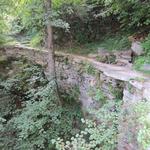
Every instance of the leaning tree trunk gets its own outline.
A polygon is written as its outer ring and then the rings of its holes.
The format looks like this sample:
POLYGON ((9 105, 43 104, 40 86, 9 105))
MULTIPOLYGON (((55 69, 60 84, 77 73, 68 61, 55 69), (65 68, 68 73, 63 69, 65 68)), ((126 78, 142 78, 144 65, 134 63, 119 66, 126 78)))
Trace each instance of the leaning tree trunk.
MULTIPOLYGON (((50 80, 53 80, 55 82, 56 94, 59 99, 60 99, 59 97, 59 93, 57 81, 56 75, 55 62, 54 54, 53 41, 53 33, 52 28, 49 17, 50 15, 50 14, 52 7, 52 0, 45 0, 45 8, 47 19, 46 17, 47 22, 48 22, 46 26, 47 28, 46 32, 47 31, 46 43, 48 51, 48 71, 50 80)), ((60 100, 59 101, 60 103, 60 100)))

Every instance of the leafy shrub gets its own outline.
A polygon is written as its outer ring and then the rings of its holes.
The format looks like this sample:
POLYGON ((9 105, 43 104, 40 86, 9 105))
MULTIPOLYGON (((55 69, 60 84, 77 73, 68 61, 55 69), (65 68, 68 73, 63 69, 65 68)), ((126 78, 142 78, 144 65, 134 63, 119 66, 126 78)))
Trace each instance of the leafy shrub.
POLYGON ((31 39, 30 44, 30 45, 34 47, 41 46, 42 44, 43 39, 43 35, 40 33, 35 34, 31 39))
POLYGON ((76 134, 76 136, 71 138, 70 140, 66 141, 60 138, 52 140, 52 142, 56 145, 56 149, 61 150, 78 150, 76 149, 84 150, 88 150, 92 149, 97 150, 112 150, 116 149, 117 139, 117 127, 119 122, 118 121, 118 117, 120 110, 120 103, 116 102, 108 102, 108 103, 98 110, 92 110, 91 113, 96 117, 95 121, 91 120, 86 120, 82 119, 82 121, 85 125, 85 130, 81 131, 80 134, 76 134))
POLYGON ((146 102, 142 101, 144 102, 138 102, 140 103, 136 104, 135 108, 134 108, 137 115, 137 120, 140 125, 140 127, 137 137, 137 139, 140 144, 142 149, 146 150, 150 148, 150 109, 149 111, 150 106, 150 102, 146 102))
POLYGON ((143 43, 143 46, 145 50, 145 54, 149 56, 150 56, 150 33, 143 43))
POLYGON ((134 63, 134 67, 136 70, 140 70, 141 66, 144 64, 146 59, 144 58, 146 57, 139 57, 137 58, 136 58, 134 63))
POLYGON ((0 45, 6 44, 5 43, 6 41, 4 36, 2 35, 0 35, 0 45))
POLYGON ((123 27, 126 29, 132 29, 134 30, 142 26, 148 26, 150 23, 149 17, 150 17, 149 13, 150 11, 149 7, 149 3, 148 1, 134 0, 125 0, 127 1, 117 0, 115 1, 111 0, 107 1, 109 0, 100 1, 102 0, 93 0, 93 3, 97 5, 97 4, 100 5, 104 6, 101 12, 97 14, 97 16, 101 16, 105 17, 114 14, 112 15, 116 15, 118 19, 121 24, 121 27, 123 27))
POLYGON ((57 129, 53 129, 59 124, 59 117, 61 117, 61 107, 59 107, 57 98, 54 93, 53 89, 54 85, 53 83, 49 83, 46 87, 44 87, 34 94, 31 100, 25 103, 26 108, 22 109, 22 110, 21 114, 17 116, 12 120, 11 120, 14 125, 15 128, 19 131, 18 136, 19 137, 18 141, 22 141, 22 145, 18 145, 17 149, 23 149, 20 147, 23 147, 27 149, 40 148, 44 148, 46 143, 50 140, 52 136, 56 137, 59 132, 55 131, 57 129))
POLYGON ((1 15, 0 17, 0 45, 5 44, 6 40, 5 39, 4 33, 6 29, 6 25, 4 21, 4 20, 1 19, 1 15))
POLYGON ((58 99, 55 93, 55 84, 53 81, 49 82, 43 72, 40 66, 36 65, 28 64, 23 64, 21 70, 13 77, 7 80, 2 82, 1 85, 7 92, 12 94, 12 99, 15 100, 14 104, 15 108, 10 114, 11 117, 8 119, 6 124, 3 124, 4 130, 2 133, 3 137, 0 140, 0 144, 2 140, 3 141, 0 148, 9 149, 9 147, 20 150, 27 149, 52 149, 51 139, 56 138, 60 136, 67 139, 74 134, 77 133, 81 125, 80 120, 82 115, 79 104, 74 100, 74 96, 77 98, 79 93, 73 90, 72 88, 72 92, 65 97, 65 93, 62 99, 62 106, 59 105, 58 99), (13 135, 7 136, 7 135, 8 132, 13 135), (70 95, 72 94, 75 96, 70 95), (5 139, 8 138, 8 140, 5 139))
POLYGON ((91 75, 95 75, 96 71, 94 67, 93 68, 92 64, 87 63, 85 64, 84 65, 84 69, 87 74, 91 75))
POLYGON ((128 40, 127 36, 122 36, 119 35, 115 36, 112 37, 112 36, 107 37, 107 35, 104 40, 102 40, 99 46, 99 47, 103 47, 108 50, 112 51, 113 50, 127 50, 130 46, 130 44, 128 40))
POLYGON ((106 97, 102 91, 102 90, 98 88, 95 89, 92 87, 91 86, 88 92, 88 95, 91 97, 93 97, 91 98, 100 104, 104 104, 105 103, 107 98, 106 97))

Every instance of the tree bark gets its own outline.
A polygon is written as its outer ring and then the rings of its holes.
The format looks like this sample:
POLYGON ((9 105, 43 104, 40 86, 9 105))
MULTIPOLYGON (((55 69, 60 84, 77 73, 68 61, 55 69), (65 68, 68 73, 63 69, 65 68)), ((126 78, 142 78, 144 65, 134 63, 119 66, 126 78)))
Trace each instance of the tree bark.
POLYGON ((59 92, 57 81, 56 73, 55 62, 54 50, 53 45, 53 32, 52 27, 50 21, 50 14, 52 7, 52 0, 45 0, 45 9, 47 17, 46 19, 47 23, 46 28, 47 26, 47 35, 46 42, 48 53, 48 69, 49 77, 50 81, 51 81, 55 82, 55 86, 54 88, 56 89, 55 93, 57 96, 59 104, 61 105, 60 97, 59 92))
POLYGON ((52 4, 51 0, 46 0, 45 5, 46 13, 48 17, 47 30, 47 41, 46 39, 47 44, 46 44, 47 46, 49 58, 48 56, 48 69, 50 78, 56 80, 56 76, 55 63, 54 53, 53 44, 53 34, 52 27, 50 23, 49 17, 52 6, 52 4))

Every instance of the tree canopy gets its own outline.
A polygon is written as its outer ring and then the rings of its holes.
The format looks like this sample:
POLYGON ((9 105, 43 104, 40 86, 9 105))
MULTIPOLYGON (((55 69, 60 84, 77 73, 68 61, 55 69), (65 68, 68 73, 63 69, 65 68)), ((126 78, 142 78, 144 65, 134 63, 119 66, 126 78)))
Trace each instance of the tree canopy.
POLYGON ((44 0, 22 0, 18 1, 8 0, 3 0, 0 2, 1 20, 0 22, 1 26, 4 24, 4 17, 9 16, 12 22, 12 28, 13 32, 22 32, 30 34, 34 40, 40 40, 37 42, 43 41, 44 32, 47 20, 51 20, 51 25, 58 28, 55 31, 56 36, 54 37, 59 40, 63 39, 62 38, 61 34, 63 31, 64 39, 65 37, 67 42, 67 36, 72 39, 79 42, 83 41, 82 39, 91 41, 99 38, 98 34, 105 34, 113 30, 119 30, 132 31, 132 32, 143 29, 149 28, 150 22, 150 6, 148 0, 124 0, 126 1, 119 0, 113 1, 115 0, 53 0, 52 3, 53 10, 48 14, 50 15, 44 13, 44 8, 43 4, 44 0), (1 18, 3 14, 3 19, 1 18), (39 37, 35 39, 35 37, 39 37))

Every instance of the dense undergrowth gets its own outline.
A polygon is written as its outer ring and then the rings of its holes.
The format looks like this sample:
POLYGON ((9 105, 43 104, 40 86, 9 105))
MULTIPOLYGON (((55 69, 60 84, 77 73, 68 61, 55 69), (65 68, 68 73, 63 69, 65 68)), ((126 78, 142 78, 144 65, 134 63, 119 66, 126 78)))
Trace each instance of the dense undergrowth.
POLYGON ((92 110, 89 112, 96 116, 96 117, 94 121, 92 120, 86 120, 82 119, 82 123, 85 124, 85 129, 81 131, 70 139, 71 140, 66 141, 63 139, 59 138, 55 140, 52 140, 58 150, 92 150, 90 149, 97 150, 115 150, 117 147, 117 141, 118 129, 119 121, 120 107, 121 103, 118 101, 114 102, 110 102, 110 101, 105 104, 100 109, 96 110, 92 110))
MULTIPOLYGON (((150 102, 148 101, 144 101, 144 100, 133 104, 131 101, 131 103, 129 102, 127 106, 126 106, 124 110, 121 118, 123 121, 122 127, 123 126, 125 127, 121 130, 120 131, 120 135, 121 133, 122 137, 126 137, 124 139, 126 142, 127 143, 132 143, 131 146, 134 142, 134 147, 135 149, 144 150, 148 150, 150 147, 150 111, 149 106, 150 108, 150 102)), ((125 145, 121 145, 122 147, 125 145)), ((130 149, 133 147, 129 147, 130 149)), ((122 139, 120 139, 120 140, 124 140, 122 139)))
POLYGON ((116 51, 127 50, 129 49, 131 44, 128 39, 128 35, 124 35, 116 34, 114 35, 106 35, 100 39, 94 42, 87 43, 83 44, 79 44, 73 45, 69 47, 60 47, 62 48, 58 47, 58 49, 56 46, 56 50, 61 51, 67 52, 69 53, 73 53, 77 54, 84 55, 95 53, 97 54, 99 49, 103 49, 107 51, 116 51))
POLYGON ((70 93, 65 93, 63 92, 61 97, 62 105, 60 106, 57 99, 55 95, 54 88, 55 87, 53 82, 49 82, 40 66, 27 63, 26 61, 15 60, 11 61, 9 59, 9 65, 6 65, 7 61, 5 63, 1 63, 2 68, 4 69, 8 68, 7 73, 1 75, 0 90, 1 97, 0 99, 1 103, 0 110, 1 115, 0 118, 0 134, 2 135, 0 138, 0 148, 6 150, 13 149, 17 150, 48 149, 52 149, 61 150, 66 149, 74 150, 81 149, 86 150, 95 149, 112 150, 116 148, 117 144, 118 125, 120 110, 120 101, 113 102, 109 101, 105 103, 103 107, 97 110, 89 110, 91 114, 95 115, 94 119, 90 118, 85 120, 81 118, 84 117, 81 110, 80 105, 78 101, 79 92, 77 88, 70 89, 70 93))
POLYGON ((74 99, 71 95, 72 93, 78 100, 78 92, 73 92, 69 95, 65 94, 63 94, 62 102, 62 106, 59 106, 57 98, 55 95, 54 88, 55 87, 53 82, 49 82, 43 72, 42 68, 36 65, 30 65, 22 63, 16 61, 15 64, 19 66, 19 72, 13 75, 14 76, 6 80, 2 80, 0 86, 2 94, 4 91, 8 95, 10 95, 7 105, 1 105, 1 122, 3 126, 1 128, 1 132, 0 145, 1 149, 17 149, 21 150, 26 149, 41 149, 46 147, 46 149, 51 148, 50 140, 53 138, 62 137, 65 139, 67 139, 72 135, 79 132, 78 131, 80 128, 82 113, 80 109, 80 105, 74 99), (67 95, 66 99, 65 95, 67 95), (70 106, 69 101, 71 104, 70 106))
POLYGON ((150 147, 150 109, 149 111, 150 106, 150 102, 146 102, 142 101, 144 102, 140 102, 135 105, 134 108, 137 118, 137 123, 141 124, 140 125, 139 131, 137 137, 137 139, 141 146, 141 149, 149 149, 150 147))

